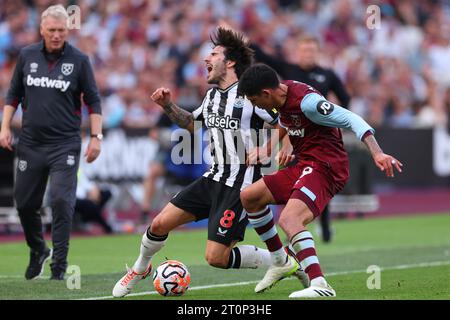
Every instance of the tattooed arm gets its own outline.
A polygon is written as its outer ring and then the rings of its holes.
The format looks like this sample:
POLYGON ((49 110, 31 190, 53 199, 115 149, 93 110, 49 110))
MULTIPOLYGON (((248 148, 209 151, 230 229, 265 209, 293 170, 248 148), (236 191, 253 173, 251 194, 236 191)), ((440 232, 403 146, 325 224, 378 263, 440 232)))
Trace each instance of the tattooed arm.
POLYGON ((172 122, 176 124, 182 128, 186 129, 191 132, 195 131, 194 130, 194 119, 193 114, 181 108, 171 101, 171 93, 169 89, 165 88, 158 88, 151 96, 152 100, 158 104, 163 108, 165 112, 172 122))
POLYGON ((394 177, 394 168, 396 168, 398 172, 402 172, 401 168, 403 165, 400 161, 393 157, 389 155, 384 153, 378 144, 374 136, 370 133, 366 133, 363 138, 364 143, 371 154, 376 165, 381 171, 385 171, 388 177, 394 177))
POLYGON ((182 128, 184 128, 192 132, 194 131, 194 119, 192 113, 188 112, 189 111, 184 110, 172 102, 169 102, 169 103, 163 106, 163 108, 165 112, 172 122, 173 122, 182 128))

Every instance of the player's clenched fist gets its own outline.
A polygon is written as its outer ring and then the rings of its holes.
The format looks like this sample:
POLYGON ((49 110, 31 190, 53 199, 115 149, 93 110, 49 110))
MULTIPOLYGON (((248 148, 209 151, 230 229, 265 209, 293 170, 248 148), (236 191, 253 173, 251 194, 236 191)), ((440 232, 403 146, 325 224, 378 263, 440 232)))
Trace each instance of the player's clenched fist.
POLYGON ((167 106, 170 103, 171 99, 171 93, 169 89, 162 87, 160 88, 159 88, 151 95, 151 99, 156 103, 163 107, 167 106))

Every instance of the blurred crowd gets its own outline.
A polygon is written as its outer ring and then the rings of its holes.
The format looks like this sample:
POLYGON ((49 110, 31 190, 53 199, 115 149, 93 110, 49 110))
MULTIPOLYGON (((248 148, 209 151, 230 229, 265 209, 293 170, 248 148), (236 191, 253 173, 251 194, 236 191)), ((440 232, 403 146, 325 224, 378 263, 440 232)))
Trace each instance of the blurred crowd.
POLYGON ((78 5, 81 9, 81 29, 70 31, 69 41, 90 56, 103 102, 104 124, 106 128, 123 127, 151 128, 157 123, 162 110, 150 100, 150 94, 159 86, 171 87, 175 94, 175 100, 180 106, 191 109, 199 105, 207 88, 204 58, 210 49, 209 35, 219 24, 224 23, 244 32, 250 41, 259 45, 268 53, 283 57, 288 61, 296 63, 296 42, 303 34, 312 34, 319 39, 321 46, 320 65, 334 69, 343 81, 352 97, 350 109, 363 117, 374 127, 425 128, 450 124, 450 2, 442 0, 332 0, 112 0, 51 1, 47 0, 1 0, 0 5, 0 106, 4 106, 4 100, 18 52, 23 46, 40 40, 39 23, 41 12, 51 4, 78 5), (380 13, 379 26, 376 17, 378 7, 380 13), (374 11, 368 10, 369 5, 377 5, 374 11))

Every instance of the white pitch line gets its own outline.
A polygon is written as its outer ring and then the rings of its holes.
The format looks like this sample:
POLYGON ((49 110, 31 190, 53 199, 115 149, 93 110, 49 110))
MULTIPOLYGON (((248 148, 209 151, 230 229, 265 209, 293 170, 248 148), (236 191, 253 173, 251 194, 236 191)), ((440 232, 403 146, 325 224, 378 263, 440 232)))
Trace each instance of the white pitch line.
MULTIPOLYGON (((207 289, 213 288, 228 287, 236 286, 245 285, 251 284, 259 282, 259 280, 254 280, 256 281, 239 282, 235 283, 230 283, 211 285, 199 286, 193 287, 189 287, 188 291, 207 289)), ((141 292, 128 294, 126 297, 138 296, 147 295, 158 294, 158 292, 154 291, 148 291, 146 292, 141 292)), ((77 299, 75 300, 97 300, 112 299, 115 297, 111 296, 105 296, 101 297, 96 297, 77 299)))
MULTIPOLYGON (((450 261, 436 261, 432 262, 426 262, 422 263, 412 264, 399 265, 390 267, 380 268, 381 271, 388 270, 397 270, 414 268, 421 267, 433 267, 437 266, 450 265, 450 261)), ((259 283, 259 279, 254 281, 240 282, 210 285, 191 287, 190 286, 189 291, 206 289, 238 286, 259 283)), ((347 271, 328 273, 324 275, 326 276, 349 275, 349 274, 364 273, 368 270, 353 270, 351 271, 347 271)), ((157 291, 148 291, 142 292, 128 294, 127 297, 128 297, 157 294, 157 291)), ((89 298, 77 299, 75 300, 96 300, 113 299, 113 296, 105 296, 101 297, 93 297, 89 298)), ((286 280, 291 280, 294 278, 287 278, 286 280)))

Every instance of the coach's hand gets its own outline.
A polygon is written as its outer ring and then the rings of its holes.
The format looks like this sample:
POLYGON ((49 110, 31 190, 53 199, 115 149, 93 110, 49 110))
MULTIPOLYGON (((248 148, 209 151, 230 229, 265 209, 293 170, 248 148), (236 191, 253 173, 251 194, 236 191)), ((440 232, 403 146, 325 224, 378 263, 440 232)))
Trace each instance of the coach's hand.
POLYGON ((9 149, 7 150, 13 151, 12 145, 13 137, 13 136, 10 129, 7 129, 3 128, 0 132, 0 144, 2 148, 9 149))
POLYGON ((96 158, 100 155, 101 149, 101 141, 96 138, 91 138, 86 151, 84 155, 86 157, 86 161, 89 163, 91 163, 96 160, 96 158))
POLYGON ((163 107, 163 108, 168 105, 171 101, 171 93, 169 89, 168 88, 160 87, 162 88, 158 88, 151 96, 151 99, 156 103, 163 107))
POLYGON ((387 177, 394 177, 394 166, 397 170, 397 171, 401 173, 403 164, 399 161, 393 157, 387 154, 380 152, 382 153, 379 153, 374 156, 374 160, 377 167, 379 167, 381 171, 385 171, 387 177))

